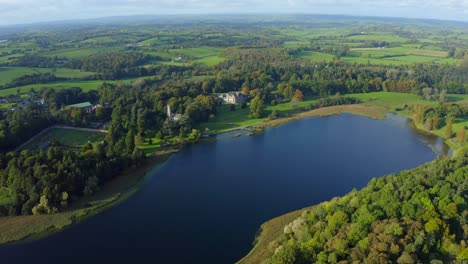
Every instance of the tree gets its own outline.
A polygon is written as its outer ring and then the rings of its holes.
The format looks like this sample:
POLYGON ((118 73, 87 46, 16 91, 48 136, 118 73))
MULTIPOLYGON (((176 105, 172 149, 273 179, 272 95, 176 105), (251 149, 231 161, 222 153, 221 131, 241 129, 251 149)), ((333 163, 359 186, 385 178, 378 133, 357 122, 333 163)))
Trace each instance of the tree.
POLYGON ((260 95, 258 95, 251 101, 250 106, 250 113, 253 118, 262 118, 265 114, 265 107, 264 102, 260 95))
POLYGON ((201 137, 201 133, 200 131, 196 129, 192 129, 192 138, 195 140, 199 140, 201 137))
POLYGON ((426 123, 425 121, 424 127, 425 129, 430 131, 433 130, 433 118, 427 118, 426 123))
POLYGON ((294 110, 295 111, 299 109, 299 100, 298 100, 295 98, 293 98, 290 102, 290 106, 291 110, 294 110))
POLYGON ((421 105, 416 105, 413 110, 413 118, 415 122, 416 123, 418 124, 423 122, 424 120, 424 107, 421 105))
POLYGON ((186 137, 186 135, 185 130, 181 127, 179 131, 179 138, 182 139, 186 137))
POLYGON ((296 88, 294 95, 294 97, 293 98, 299 101, 303 101, 304 99, 304 95, 301 90, 297 89, 296 88))
POLYGON ((271 119, 272 120, 277 118, 278 116, 276 109, 275 111, 274 109, 270 115, 269 114, 269 119, 271 119))
POLYGON ((446 127, 445 132, 445 138, 448 139, 452 138, 453 132, 452 123, 453 122, 449 121, 446 127))
POLYGON ((163 139, 164 136, 162 132, 160 131, 159 130, 156 134, 156 139, 160 139, 159 140, 163 139))
POLYGON ((464 144, 466 140, 466 131, 465 127, 462 127, 462 128, 458 130, 457 135, 457 140, 460 144, 464 144))
POLYGON ((433 117, 432 124, 432 130, 438 130, 440 127, 440 120, 439 115, 438 117, 437 115, 433 117))

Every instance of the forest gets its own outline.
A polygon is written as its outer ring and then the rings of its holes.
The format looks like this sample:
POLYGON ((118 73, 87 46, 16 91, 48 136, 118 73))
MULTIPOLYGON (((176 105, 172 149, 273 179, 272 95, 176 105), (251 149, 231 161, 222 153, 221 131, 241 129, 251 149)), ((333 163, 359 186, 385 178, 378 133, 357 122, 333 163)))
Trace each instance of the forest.
POLYGON ((440 159, 412 170, 380 178, 375 178, 362 190, 354 190, 348 194, 305 210, 302 215, 284 227, 283 234, 272 243, 276 249, 274 254, 266 263, 402 263, 461 263, 468 258, 467 235, 467 197, 468 153, 466 149, 454 159, 440 159))

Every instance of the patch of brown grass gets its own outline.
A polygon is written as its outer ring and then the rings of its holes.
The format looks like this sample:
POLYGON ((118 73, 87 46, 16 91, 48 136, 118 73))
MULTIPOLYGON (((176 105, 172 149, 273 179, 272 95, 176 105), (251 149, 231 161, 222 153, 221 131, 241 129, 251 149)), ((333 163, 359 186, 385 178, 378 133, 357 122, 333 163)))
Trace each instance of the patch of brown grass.
POLYGON ((362 116, 369 117, 375 119, 385 119, 385 113, 388 112, 384 107, 370 106, 359 104, 355 104, 353 105, 344 105, 328 107, 321 108, 305 112, 300 113, 290 117, 281 118, 273 120, 264 121, 264 122, 257 125, 262 126, 269 126, 273 127, 281 124, 297 120, 305 117, 322 116, 328 116, 340 114, 345 113, 349 113, 362 116))

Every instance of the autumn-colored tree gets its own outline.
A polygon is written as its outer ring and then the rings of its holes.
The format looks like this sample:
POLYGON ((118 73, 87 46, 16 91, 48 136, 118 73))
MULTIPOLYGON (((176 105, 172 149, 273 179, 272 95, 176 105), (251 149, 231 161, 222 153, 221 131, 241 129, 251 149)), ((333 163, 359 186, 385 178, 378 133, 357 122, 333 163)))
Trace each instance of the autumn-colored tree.
POLYGON ((440 120, 439 115, 438 117, 437 115, 433 117, 432 124, 432 130, 438 130, 440 127, 440 120))
POLYGON ((414 107, 413 114, 413 118, 416 124, 417 123, 422 123, 424 119, 424 107, 421 105, 417 105, 414 107))
POLYGON ((250 91, 251 90, 247 87, 245 85, 242 89, 242 93, 245 95, 248 95, 250 91))
POLYGON ((452 138, 453 133, 452 122, 448 122, 448 123, 445 130, 445 138, 449 139, 452 138))
POLYGON ((431 117, 432 118, 427 118, 426 122, 424 124, 424 128, 427 130, 431 131, 433 128, 433 118, 431 117))
POLYGON ((304 99, 304 95, 302 91, 298 89, 296 89, 294 94, 294 98, 300 101, 303 101, 304 99))
POLYGON ((457 135, 457 140, 460 144, 464 144, 466 140, 466 131, 465 127, 462 127, 462 128, 458 130, 457 135))
POLYGON ((251 101, 250 108, 250 113, 252 117, 256 118, 260 118, 264 116, 265 112, 265 106, 263 101, 260 95, 258 95, 251 101))

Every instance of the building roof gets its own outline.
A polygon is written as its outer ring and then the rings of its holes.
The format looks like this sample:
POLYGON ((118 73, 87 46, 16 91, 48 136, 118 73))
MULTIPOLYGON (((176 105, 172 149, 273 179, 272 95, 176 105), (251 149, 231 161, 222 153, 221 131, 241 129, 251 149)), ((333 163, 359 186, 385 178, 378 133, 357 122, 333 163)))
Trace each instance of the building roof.
POLYGON ((85 102, 81 103, 75 104, 67 106, 65 107, 67 108, 88 108, 94 106, 89 102, 85 102))

